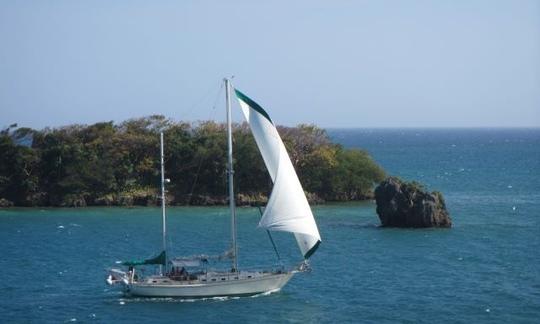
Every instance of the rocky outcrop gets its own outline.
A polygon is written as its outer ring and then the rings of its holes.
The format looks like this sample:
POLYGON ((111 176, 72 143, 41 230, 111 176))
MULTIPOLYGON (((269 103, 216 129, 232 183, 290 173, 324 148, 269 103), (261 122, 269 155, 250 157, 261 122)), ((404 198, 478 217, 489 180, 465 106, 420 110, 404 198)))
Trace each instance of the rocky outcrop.
MULTIPOLYGON (((228 205, 228 196, 219 195, 199 195, 184 195, 175 200, 173 204, 180 206, 188 205, 199 206, 221 206, 228 205)), ((235 198, 235 206, 265 206, 268 202, 268 196, 262 193, 255 192, 253 193, 238 193, 235 198)), ((307 200, 311 204, 321 204, 326 202, 314 193, 305 192, 307 200)))
POLYGON ((62 201, 60 205, 62 207, 85 207, 87 206, 86 199, 84 194, 69 194, 64 196, 62 201))
POLYGON ((0 208, 12 207, 14 205, 13 202, 10 201, 4 198, 0 198, 0 208))
POLYGON ((446 208, 443 196, 438 192, 429 193, 419 184, 415 182, 406 182, 394 177, 390 177, 383 181, 379 185, 375 190, 375 197, 377 205, 377 213, 383 227, 413 227, 417 228, 432 227, 451 227, 452 223, 446 208))

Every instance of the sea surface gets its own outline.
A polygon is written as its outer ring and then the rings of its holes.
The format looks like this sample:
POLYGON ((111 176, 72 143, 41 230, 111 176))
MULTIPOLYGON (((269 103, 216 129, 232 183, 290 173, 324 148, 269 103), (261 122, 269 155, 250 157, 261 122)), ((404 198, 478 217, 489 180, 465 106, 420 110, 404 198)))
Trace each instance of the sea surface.
MULTIPOLYGON (((442 191, 455 225, 450 229, 380 229, 373 202, 322 205, 313 207, 323 241, 311 260, 312 272, 296 275, 282 291, 263 296, 196 300, 128 298, 105 284, 106 269, 119 260, 148 258, 159 252, 161 243, 161 217, 159 208, 10 209, 0 210, 0 322, 11 323, 83 322, 108 323, 217 323, 334 323, 349 322, 372 323, 540 323, 540 129, 404 129, 344 130, 329 130, 331 137, 345 146, 366 149, 390 174, 425 183, 430 189, 442 191)), ((226 208, 178 207, 169 209, 168 240, 173 255, 216 254, 227 249, 229 242, 229 217, 226 208)), ((258 211, 251 208, 239 208, 239 260, 241 268, 273 264, 277 259, 265 233, 257 229, 258 211)), ((276 233, 274 238, 285 263, 292 264, 300 259, 300 254, 290 235, 276 233)))

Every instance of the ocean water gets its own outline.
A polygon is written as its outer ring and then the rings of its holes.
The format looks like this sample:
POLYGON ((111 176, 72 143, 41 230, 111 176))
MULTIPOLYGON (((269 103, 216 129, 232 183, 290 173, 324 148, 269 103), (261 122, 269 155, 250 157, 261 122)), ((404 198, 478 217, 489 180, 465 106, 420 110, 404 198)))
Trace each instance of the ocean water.
MULTIPOLYGON (((265 296, 195 300, 127 298, 105 284, 106 269, 119 260, 150 257, 160 249, 160 211, 156 208, 16 209, 0 210, 0 268, 3 274, 0 283, 0 321, 8 323, 79 322, 114 323, 133 322, 186 323, 245 322, 310 323, 357 322, 374 323, 430 323, 441 322, 464 323, 539 323, 540 312, 540 129, 513 130, 497 129, 471 130, 391 130, 330 130, 330 135, 345 146, 365 148, 391 174, 425 183, 431 189, 443 192, 455 226, 450 229, 380 229, 373 202, 322 205, 314 208, 323 242, 311 261, 313 272, 296 275, 282 291, 265 296)), ((228 248, 229 220, 226 208, 169 208, 169 242, 173 254, 218 253, 228 248)), ((256 229, 258 210, 242 207, 239 211, 240 267, 274 263, 275 257, 265 233, 256 229)), ((290 235, 276 233, 275 238, 281 254, 287 262, 297 261, 300 255, 290 235)))

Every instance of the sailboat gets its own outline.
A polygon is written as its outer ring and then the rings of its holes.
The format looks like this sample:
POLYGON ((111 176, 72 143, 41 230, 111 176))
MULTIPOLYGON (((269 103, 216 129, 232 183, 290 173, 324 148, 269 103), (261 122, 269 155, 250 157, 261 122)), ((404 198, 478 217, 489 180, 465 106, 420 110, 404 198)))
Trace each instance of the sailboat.
POLYGON ((165 183, 163 159, 163 134, 161 134, 161 185, 163 250, 157 257, 140 261, 129 261, 121 263, 129 270, 109 269, 108 284, 120 284, 125 294, 131 296, 195 298, 229 296, 243 296, 278 291, 297 273, 306 271, 309 267, 308 260, 317 249, 321 241, 320 235, 312 212, 304 192, 285 147, 271 118, 261 106, 237 89, 233 89, 229 79, 225 78, 226 113, 227 125, 227 163, 229 206, 231 217, 231 249, 220 255, 214 256, 203 255, 168 259, 166 241, 165 183), (275 249, 271 231, 279 231, 293 233, 303 258, 300 263, 287 269, 283 266, 276 269, 246 270, 239 268, 236 226, 237 222, 234 189, 231 98, 231 90, 233 90, 252 133, 273 183, 273 188, 266 206, 259 222, 259 227, 266 230, 275 249), (229 270, 208 270, 203 266, 209 259, 230 260, 231 265, 229 270), (157 274, 144 277, 135 268, 142 265, 159 265, 159 270, 157 274))

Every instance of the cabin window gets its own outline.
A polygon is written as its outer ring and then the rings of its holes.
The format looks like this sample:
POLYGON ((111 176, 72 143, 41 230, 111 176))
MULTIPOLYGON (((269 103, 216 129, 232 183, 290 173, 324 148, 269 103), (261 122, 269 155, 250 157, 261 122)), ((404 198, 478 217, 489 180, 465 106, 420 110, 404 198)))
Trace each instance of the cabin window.
POLYGON ((251 274, 250 276, 249 274, 248 278, 252 278, 251 274))
POLYGON ((222 281, 226 280, 226 278, 221 278, 222 281))
POLYGON ((206 279, 202 279, 203 283, 204 282, 208 281, 206 279))
POLYGON ((215 277, 213 280, 212 278, 212 281, 216 281, 215 277))
POLYGON ((156 283, 158 282, 154 280, 151 282, 156 283))

